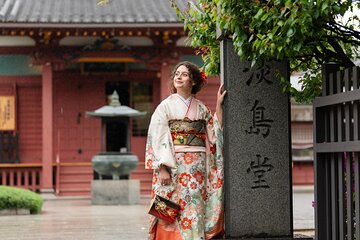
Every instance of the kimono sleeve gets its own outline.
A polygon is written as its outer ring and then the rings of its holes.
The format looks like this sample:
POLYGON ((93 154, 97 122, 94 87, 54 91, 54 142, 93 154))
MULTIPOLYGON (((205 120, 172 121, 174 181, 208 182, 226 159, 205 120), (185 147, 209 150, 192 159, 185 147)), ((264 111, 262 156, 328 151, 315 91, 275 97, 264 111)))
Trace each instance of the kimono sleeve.
POLYGON ((161 164, 165 165, 169 167, 175 167, 175 157, 173 143, 170 131, 168 124, 169 117, 166 113, 166 106, 162 102, 156 109, 151 118, 151 119, 148 131, 145 154, 145 169, 158 169, 161 164))
POLYGON ((224 171, 223 167, 224 163, 223 152, 223 130, 217 118, 216 114, 213 116, 208 108, 205 114, 205 119, 207 123, 207 140, 206 168, 207 174, 206 191, 207 195, 205 210, 205 229, 206 237, 210 239, 212 237, 222 233, 224 230, 224 188, 223 184, 224 178, 224 171))

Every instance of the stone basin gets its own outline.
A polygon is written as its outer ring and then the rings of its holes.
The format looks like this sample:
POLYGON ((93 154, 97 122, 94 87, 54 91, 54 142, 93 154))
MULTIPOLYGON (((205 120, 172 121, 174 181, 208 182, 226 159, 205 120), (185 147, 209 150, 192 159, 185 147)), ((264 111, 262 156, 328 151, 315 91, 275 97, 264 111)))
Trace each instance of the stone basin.
POLYGON ((122 177, 128 177, 132 170, 136 169, 138 165, 139 161, 137 156, 133 154, 129 153, 113 152, 103 152, 93 156, 92 161, 92 166, 95 172, 97 172, 101 181, 102 176, 112 176, 113 180, 118 180, 122 177))

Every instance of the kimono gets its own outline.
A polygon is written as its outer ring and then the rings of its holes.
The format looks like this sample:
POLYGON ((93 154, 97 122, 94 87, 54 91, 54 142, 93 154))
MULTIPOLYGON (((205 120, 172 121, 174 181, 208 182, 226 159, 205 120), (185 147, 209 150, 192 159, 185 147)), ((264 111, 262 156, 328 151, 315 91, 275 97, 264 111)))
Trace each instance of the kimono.
POLYGON ((154 198, 155 194, 165 197, 180 205, 181 209, 176 221, 172 225, 151 215, 150 218, 149 239, 173 239, 178 240, 209 239, 222 236, 224 232, 223 177, 223 138, 222 129, 216 116, 213 117, 210 111, 203 103, 192 96, 188 107, 179 94, 172 94, 160 103, 153 114, 150 122, 146 146, 145 163, 145 168, 153 169, 152 188, 151 198, 154 198), (161 164, 167 166, 170 172, 172 181, 170 185, 162 186, 159 179, 159 169, 161 164))

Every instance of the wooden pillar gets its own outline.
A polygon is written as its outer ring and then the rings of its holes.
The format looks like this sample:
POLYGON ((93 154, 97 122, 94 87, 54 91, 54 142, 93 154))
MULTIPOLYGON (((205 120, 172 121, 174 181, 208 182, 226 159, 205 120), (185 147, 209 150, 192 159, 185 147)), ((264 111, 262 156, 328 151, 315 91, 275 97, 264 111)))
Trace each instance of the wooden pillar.
POLYGON ((160 97, 161 89, 161 84, 160 80, 161 82, 160 71, 159 73, 159 77, 154 81, 153 82, 152 88, 153 94, 152 93, 153 99, 153 110, 155 110, 155 109, 160 102, 161 100, 161 95, 160 97))
POLYGON ((53 170, 52 166, 53 160, 53 87, 52 68, 51 63, 46 62, 43 66, 42 81, 42 173, 41 192, 46 193, 54 193, 53 182, 53 170))
POLYGON ((164 61, 161 65, 161 70, 160 87, 160 101, 164 100, 165 98, 169 96, 170 92, 168 82, 169 82, 170 74, 169 63, 164 61))

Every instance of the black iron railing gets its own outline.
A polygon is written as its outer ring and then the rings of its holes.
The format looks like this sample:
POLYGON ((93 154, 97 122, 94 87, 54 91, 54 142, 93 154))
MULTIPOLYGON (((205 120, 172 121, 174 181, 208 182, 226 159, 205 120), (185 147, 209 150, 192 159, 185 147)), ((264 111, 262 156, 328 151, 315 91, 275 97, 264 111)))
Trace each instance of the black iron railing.
POLYGON ((315 217, 316 239, 323 240, 360 239, 360 171, 359 156, 360 148, 359 133, 360 91, 359 87, 360 79, 360 67, 354 67, 343 70, 339 70, 339 66, 335 64, 327 64, 323 66, 323 82, 322 97, 314 99, 314 146, 315 154, 314 158, 315 170, 315 217))

